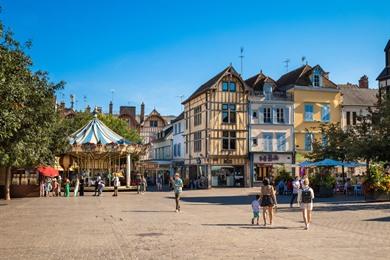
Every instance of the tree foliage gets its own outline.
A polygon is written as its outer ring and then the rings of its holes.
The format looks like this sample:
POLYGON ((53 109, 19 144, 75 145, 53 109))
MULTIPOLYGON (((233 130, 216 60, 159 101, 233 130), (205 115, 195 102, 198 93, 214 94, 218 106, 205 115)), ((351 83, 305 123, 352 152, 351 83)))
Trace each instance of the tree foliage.
POLYGON ((54 99, 55 91, 63 87, 64 83, 62 82, 56 84, 51 83, 46 72, 40 71, 32 72, 32 59, 24 52, 31 44, 22 45, 13 38, 11 32, 2 30, 2 24, 0 23, 0 63, 0 165, 4 167, 18 167, 50 162, 54 158, 49 148, 51 140, 50 135, 55 118, 55 112, 54 99))

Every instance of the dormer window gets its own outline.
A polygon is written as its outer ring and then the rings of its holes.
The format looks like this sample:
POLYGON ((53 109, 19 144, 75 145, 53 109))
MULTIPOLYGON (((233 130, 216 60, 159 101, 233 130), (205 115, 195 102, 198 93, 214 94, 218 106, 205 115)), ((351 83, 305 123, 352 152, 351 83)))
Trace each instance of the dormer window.
POLYGON ((271 100, 272 92, 272 86, 267 84, 268 85, 264 85, 264 95, 266 100, 271 100))
POLYGON ((312 82, 314 87, 321 87, 322 83, 321 85, 321 72, 318 68, 314 70, 313 73, 313 82, 312 82))

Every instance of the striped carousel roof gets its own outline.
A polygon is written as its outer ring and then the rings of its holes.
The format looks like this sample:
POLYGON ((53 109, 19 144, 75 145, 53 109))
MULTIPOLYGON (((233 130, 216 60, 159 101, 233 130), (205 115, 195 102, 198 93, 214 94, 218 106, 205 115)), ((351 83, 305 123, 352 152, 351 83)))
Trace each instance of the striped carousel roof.
POLYGON ((73 145, 74 144, 80 145, 85 144, 108 144, 112 143, 119 144, 130 144, 130 141, 126 140, 121 136, 117 134, 109 128, 101 121, 96 116, 87 124, 85 126, 69 136, 69 143, 73 145))

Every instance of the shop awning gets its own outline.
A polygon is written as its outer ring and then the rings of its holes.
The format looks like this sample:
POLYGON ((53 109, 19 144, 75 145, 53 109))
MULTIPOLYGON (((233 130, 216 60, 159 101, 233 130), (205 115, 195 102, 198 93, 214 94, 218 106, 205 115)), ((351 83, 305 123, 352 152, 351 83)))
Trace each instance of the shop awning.
POLYGON ((38 171, 40 175, 47 177, 55 177, 59 175, 59 172, 55 169, 53 167, 47 166, 41 166, 37 168, 38 171))

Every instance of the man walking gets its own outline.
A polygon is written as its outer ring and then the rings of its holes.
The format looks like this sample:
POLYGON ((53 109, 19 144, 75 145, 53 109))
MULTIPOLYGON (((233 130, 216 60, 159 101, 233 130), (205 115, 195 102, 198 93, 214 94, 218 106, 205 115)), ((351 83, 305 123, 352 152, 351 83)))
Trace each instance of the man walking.
POLYGON ((174 190, 176 206, 176 211, 177 213, 180 212, 180 198, 182 191, 183 186, 183 182, 181 178, 180 177, 179 173, 177 173, 175 174, 175 178, 172 182, 172 183, 174 190))
POLYGON ((298 176, 295 176, 295 178, 293 182, 292 181, 293 190, 290 202, 290 207, 293 207, 293 205, 295 201, 297 198, 300 187, 300 181, 298 180, 298 176))

